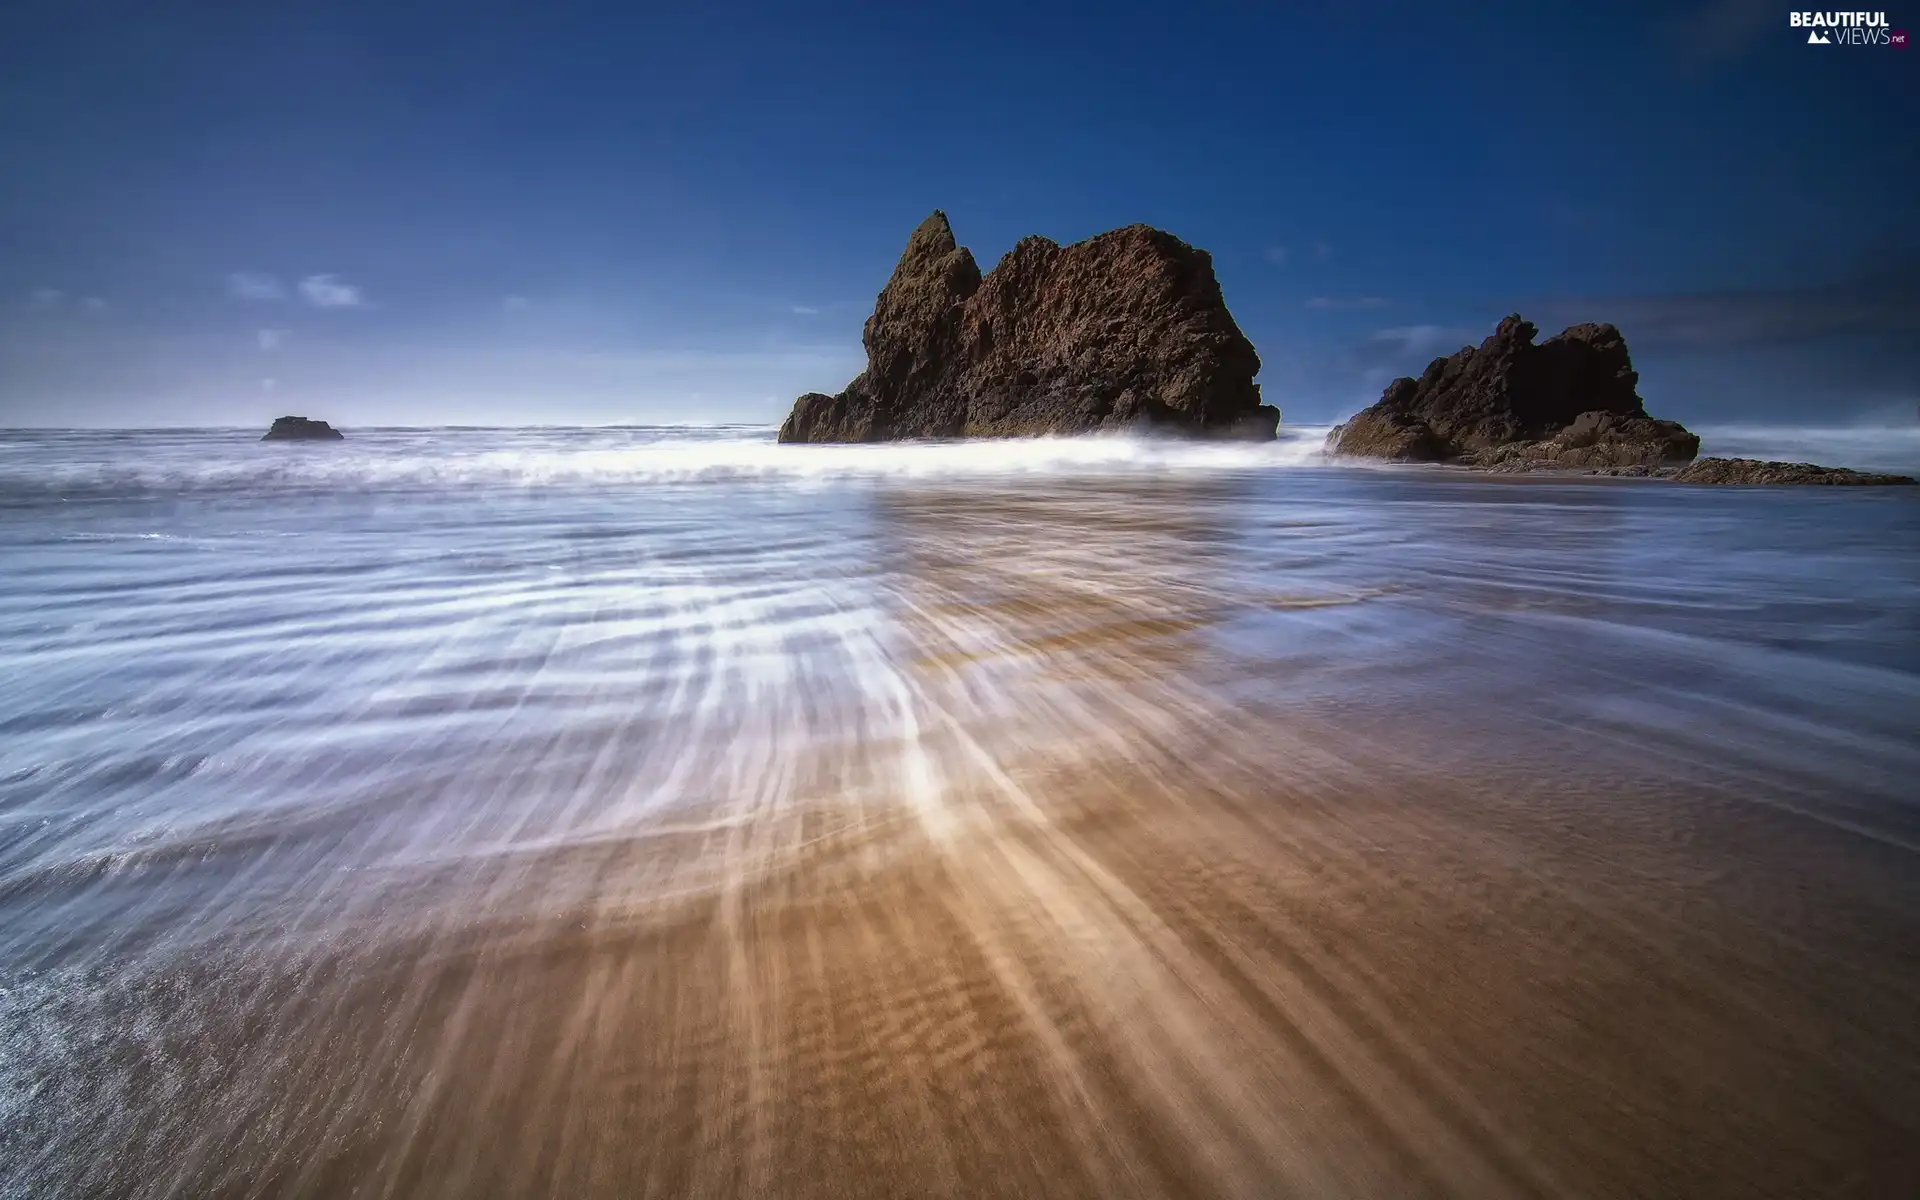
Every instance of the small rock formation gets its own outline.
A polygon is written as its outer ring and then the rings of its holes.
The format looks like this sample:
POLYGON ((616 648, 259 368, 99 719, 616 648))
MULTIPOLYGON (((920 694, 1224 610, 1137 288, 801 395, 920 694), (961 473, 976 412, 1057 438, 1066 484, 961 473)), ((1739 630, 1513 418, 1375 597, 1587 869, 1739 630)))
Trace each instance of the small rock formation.
POLYGON ((1825 467, 1807 463, 1794 463, 1738 458, 1709 457, 1700 459, 1672 477, 1676 482, 1704 484, 1803 485, 1913 485, 1917 480, 1908 476, 1863 472, 1850 469, 1825 467))
POLYGON ((343 435, 323 420, 312 420, 299 416, 283 416, 276 419, 261 440, 343 440, 343 435))
POLYGON ((1260 401, 1257 354, 1226 308, 1209 255, 1164 232, 1139 223, 1063 247, 1040 236, 1023 238, 984 279, 969 251, 957 244, 944 213, 936 211, 916 229, 863 330, 868 367, 838 395, 811 393, 799 397, 779 434, 780 442, 872 442, 911 438, 1000 437, 1148 428, 1201 436, 1273 440, 1280 412, 1260 401))
POLYGON ((1674 422, 1651 419, 1644 410, 1625 340, 1612 324, 1578 324, 1536 346, 1536 327, 1516 314, 1506 317, 1479 347, 1465 347, 1448 357, 1434 359, 1420 378, 1395 379, 1379 401, 1330 433, 1327 447, 1333 453, 1412 461, 1454 461, 1489 470, 1593 469, 1614 470, 1689 462, 1698 453, 1698 437, 1674 422))

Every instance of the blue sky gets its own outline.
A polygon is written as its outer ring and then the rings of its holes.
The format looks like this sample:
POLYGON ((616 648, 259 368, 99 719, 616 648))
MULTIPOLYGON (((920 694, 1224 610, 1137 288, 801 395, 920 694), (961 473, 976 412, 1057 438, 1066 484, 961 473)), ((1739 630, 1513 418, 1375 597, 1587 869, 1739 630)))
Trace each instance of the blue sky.
MULTIPOLYGON (((1531 5, 839 5, 141 4, 14 0, 0 29, 0 425, 260 424, 286 410, 357 424, 777 421, 799 391, 838 389, 860 368, 859 327, 913 225, 938 206, 985 267, 1028 232, 1066 242, 1133 221, 1153 222, 1212 252, 1231 308, 1262 354, 1265 393, 1295 422, 1336 419, 1517 309, 1551 332, 1574 320, 1614 320, 1629 336, 1650 408, 1692 422, 1912 418, 1920 399, 1920 50, 1807 45, 1783 6, 1735 0, 1560 9, 1531 5)), ((1886 13, 1893 29, 1920 28, 1920 5, 1886 13)))

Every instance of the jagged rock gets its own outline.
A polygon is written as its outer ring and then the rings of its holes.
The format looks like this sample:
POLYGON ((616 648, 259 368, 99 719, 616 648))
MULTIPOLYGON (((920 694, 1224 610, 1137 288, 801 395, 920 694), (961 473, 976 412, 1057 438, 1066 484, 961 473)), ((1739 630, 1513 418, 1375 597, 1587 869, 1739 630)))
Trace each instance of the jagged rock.
POLYGON ((1564 429, 1541 441, 1513 443, 1461 455, 1460 462, 1486 470, 1509 471, 1552 469, 1586 469, 1611 470, 1654 467, 1690 461, 1698 450, 1699 438, 1677 423, 1644 417, 1624 417, 1612 412, 1584 412, 1564 429))
POLYGON ((343 435, 323 420, 312 420, 298 416, 283 416, 276 419, 261 440, 343 440, 343 435))
POLYGON ((1714 484, 1797 485, 1913 485, 1917 480, 1908 476, 1863 472, 1850 469, 1826 467, 1808 463, 1794 463, 1738 458, 1709 457, 1700 459, 1672 477, 1680 483, 1714 484))
POLYGON ((868 442, 898 439, 1055 434, 1146 428, 1204 436, 1272 440, 1280 413, 1259 401, 1258 356, 1227 310, 1208 254, 1147 225, 1131 225, 1064 247, 1042 237, 1023 238, 984 279, 969 251, 957 244, 944 214, 937 211, 916 229, 864 328, 867 368, 838 395, 809 393, 798 398, 778 437, 781 442, 868 442))
POLYGON ((1433 360, 1421 377, 1395 379, 1379 401, 1330 433, 1327 447, 1332 453, 1413 461, 1455 461, 1488 470, 1589 469, 1613 470, 1689 462, 1698 452, 1698 438, 1677 423, 1649 418, 1636 391, 1637 378, 1622 334, 1611 324, 1578 324, 1536 346, 1536 327, 1516 314, 1505 318, 1479 347, 1464 347, 1451 356, 1433 360))

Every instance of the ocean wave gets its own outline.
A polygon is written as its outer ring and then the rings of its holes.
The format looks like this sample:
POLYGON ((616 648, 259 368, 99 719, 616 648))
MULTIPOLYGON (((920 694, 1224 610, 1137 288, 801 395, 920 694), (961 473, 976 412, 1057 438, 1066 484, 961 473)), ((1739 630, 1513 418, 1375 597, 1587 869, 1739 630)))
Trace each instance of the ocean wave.
POLYGON ((16 445, 0 455, 0 497, 21 500, 163 493, 234 493, 315 490, 626 485, 756 481, 810 483, 865 480, 1049 475, 1200 474, 1321 465, 1326 426, 1289 427, 1275 443, 1203 443, 1124 436, 1094 436, 868 445, 780 445, 769 430, 547 431, 377 431, 338 446, 236 444, 231 436, 196 439, 178 434, 76 436, 57 457, 16 445))
MULTIPOLYGON (((1289 425, 1270 443, 1206 443, 1116 435, 861 445, 780 445, 769 427, 701 427, 598 429, 383 429, 356 431, 345 445, 261 445, 247 431, 59 431, 0 439, 0 502, 12 505, 132 497, 521 488, 612 487, 756 482, 807 487, 893 480, 986 480, 1015 477, 1189 477, 1367 463, 1331 463, 1323 451, 1328 425, 1289 425)), ((1702 454, 1812 462, 1861 469, 1920 474, 1920 428, 1729 426, 1702 427, 1702 454)))

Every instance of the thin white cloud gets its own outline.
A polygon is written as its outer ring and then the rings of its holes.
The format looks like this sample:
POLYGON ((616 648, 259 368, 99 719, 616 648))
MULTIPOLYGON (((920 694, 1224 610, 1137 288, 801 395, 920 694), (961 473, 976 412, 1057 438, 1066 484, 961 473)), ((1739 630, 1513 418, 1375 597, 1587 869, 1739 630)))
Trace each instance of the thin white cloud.
POLYGON ((264 328, 256 331, 257 344, 262 351, 272 351, 283 345, 291 336, 291 330, 277 328, 264 328))
POLYGON ((358 286, 345 283, 332 274, 319 274, 305 277, 299 284, 300 293, 313 306, 321 308, 350 308, 362 306, 364 302, 362 291, 358 286))
POLYGON ((1369 310, 1387 307, 1390 302, 1386 298, 1374 296, 1352 297, 1334 297, 1318 296, 1307 299, 1305 306, 1310 309, 1321 310, 1369 310))
POLYGON ((28 303, 30 308, 43 311, 56 308, 62 305, 65 299, 65 293, 57 289, 43 287, 34 290, 29 296, 28 303))
POLYGON ((103 312, 107 307, 107 303, 103 298, 96 296, 88 296, 81 301, 83 307, 90 312, 103 312))
POLYGON ((277 391, 277 379, 268 377, 260 379, 260 386, 262 391, 271 393, 277 391))
POLYGON ((511 294, 504 297, 501 301, 501 307, 504 311, 519 312, 529 310, 532 304, 525 296, 511 294))
POLYGON ((795 315, 818 315, 821 311, 818 307, 796 304, 790 306, 790 311, 795 315))
POLYGON ((1313 257, 1317 260, 1324 261, 1332 256, 1333 250, 1330 244, 1323 240, 1316 240, 1312 246, 1313 257))
POLYGON ((1430 324, 1422 324, 1381 329, 1370 335, 1371 341, 1388 345, 1398 352, 1408 355, 1430 355, 1442 349, 1455 349, 1474 341, 1474 331, 1430 324))
POLYGON ((241 271, 231 273, 226 277, 229 294, 238 299, 254 302, 280 301, 286 298, 288 292, 275 276, 256 272, 241 271))
POLYGON ((1282 266, 1286 265, 1290 257, 1290 249, 1286 245, 1269 245, 1263 252, 1266 259, 1275 265, 1282 266))

